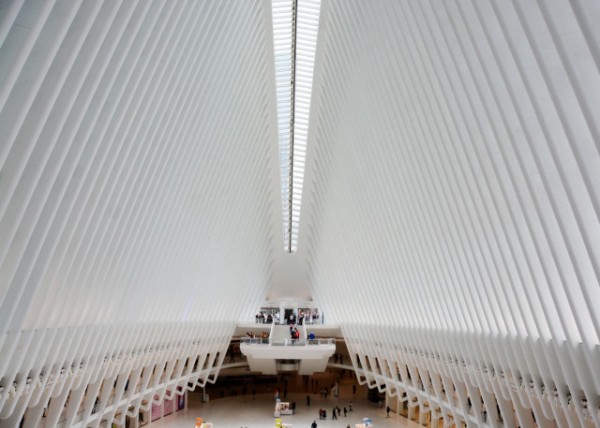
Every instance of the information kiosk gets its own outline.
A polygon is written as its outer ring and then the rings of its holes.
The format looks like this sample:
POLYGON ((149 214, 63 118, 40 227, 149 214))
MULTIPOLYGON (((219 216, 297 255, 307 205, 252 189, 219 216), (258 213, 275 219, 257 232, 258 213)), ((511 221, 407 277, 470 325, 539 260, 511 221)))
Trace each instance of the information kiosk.
POLYGON ((277 402, 275 406, 274 417, 278 418, 279 417, 283 415, 293 415, 293 411, 290 406, 290 403, 286 402, 277 402))

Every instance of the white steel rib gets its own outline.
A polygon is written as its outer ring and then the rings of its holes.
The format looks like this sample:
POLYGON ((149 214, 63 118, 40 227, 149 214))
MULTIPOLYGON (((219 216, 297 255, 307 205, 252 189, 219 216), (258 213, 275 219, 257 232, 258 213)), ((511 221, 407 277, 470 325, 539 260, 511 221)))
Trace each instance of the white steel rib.
POLYGON ((271 1, 168 0, 9 0, 0 2, 0 425, 33 427, 121 425, 154 404, 216 379, 237 324, 251 321, 270 293, 282 298, 304 285, 328 323, 340 325, 358 381, 386 392, 388 403, 418 406, 422 416, 446 426, 600 427, 600 2, 593 0, 380 0, 299 1, 296 43, 309 49, 295 60, 296 116, 294 165, 283 171, 280 164, 281 116, 279 69, 273 34, 278 30, 271 1), (291 177, 295 186, 282 210, 282 176, 291 177))

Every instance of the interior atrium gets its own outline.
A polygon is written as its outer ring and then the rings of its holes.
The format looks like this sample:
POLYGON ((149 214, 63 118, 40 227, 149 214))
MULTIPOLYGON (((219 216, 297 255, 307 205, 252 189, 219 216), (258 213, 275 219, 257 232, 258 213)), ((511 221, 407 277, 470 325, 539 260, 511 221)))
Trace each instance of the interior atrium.
POLYGON ((145 424, 154 407, 207 391, 234 369, 272 376, 321 376, 334 370, 381 400, 382 409, 430 427, 600 427, 600 0, 0 0, 0 427, 137 427, 145 424))

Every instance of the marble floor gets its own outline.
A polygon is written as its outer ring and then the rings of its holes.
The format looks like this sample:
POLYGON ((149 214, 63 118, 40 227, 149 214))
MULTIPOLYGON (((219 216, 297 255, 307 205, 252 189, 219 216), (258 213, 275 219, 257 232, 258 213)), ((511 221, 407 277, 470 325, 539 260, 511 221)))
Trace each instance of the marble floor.
MULTIPOLYGON (((296 401, 296 411, 294 415, 281 417, 284 423, 291 424, 293 428, 310 428, 313 421, 317 422, 318 428, 347 428, 347 426, 354 428, 355 424, 361 423, 364 417, 371 418, 374 428, 409 427, 421 426, 401 416, 390 413, 390 418, 386 418, 385 408, 367 400, 365 390, 361 387, 353 397, 351 386, 341 387, 339 398, 330 397, 326 398, 319 394, 310 394, 311 400, 309 407, 306 402, 306 392, 291 392, 287 394, 287 399, 282 401, 296 401), (337 405, 341 408, 348 407, 351 401, 353 405, 353 410, 346 418, 342 415, 336 420, 331 419, 333 406, 337 405), (327 412, 327 420, 318 420, 319 408, 324 408, 327 412)), ((259 393, 253 398, 251 394, 230 396, 210 400, 206 403, 202 403, 200 399, 201 395, 197 393, 190 394, 187 409, 168 416, 151 424, 151 428, 194 428, 195 417, 201 417, 207 422, 213 423, 214 428, 266 428, 275 426, 275 419, 273 415, 275 401, 273 393, 259 393)))

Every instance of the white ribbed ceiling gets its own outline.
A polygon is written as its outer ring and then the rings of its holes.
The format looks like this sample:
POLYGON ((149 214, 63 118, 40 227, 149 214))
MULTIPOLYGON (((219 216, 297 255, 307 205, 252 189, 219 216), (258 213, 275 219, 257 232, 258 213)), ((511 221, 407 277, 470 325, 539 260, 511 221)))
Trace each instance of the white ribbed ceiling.
MULTIPOLYGON (((1 418, 15 417, 53 395, 60 403, 62 392, 88 383, 101 394, 99 380, 149 364, 181 363, 172 375, 177 384, 187 386, 187 379, 205 381, 209 373, 182 374, 183 361, 209 353, 214 345, 223 353, 238 319, 252 317, 268 289, 273 253, 282 249, 278 171, 271 19, 269 2, 173 1, 50 1, 1 2, 0 17, 0 329, 1 418), (27 396, 27 377, 39 379, 42 388, 27 396), (62 368, 74 371, 72 379, 59 377, 62 368), (13 380, 20 401, 11 399, 13 380)), ((146 385, 145 400, 164 395, 167 385, 146 385)), ((65 417, 58 412, 47 417, 54 422, 65 417)), ((73 414, 70 424, 84 416, 73 414)))
POLYGON ((2 318, 13 328, 116 322, 147 322, 166 319, 185 320, 231 317, 225 313, 209 313, 217 306, 206 297, 228 300, 242 286, 249 297, 265 288, 273 222, 268 204, 273 201, 271 177, 272 110, 271 33, 262 3, 226 8, 214 2, 122 2, 26 2, 13 20, 8 36, 2 45, 2 129, 0 201, 2 318), (13 310, 27 299, 26 311, 13 310), (229 293, 210 293, 217 288, 229 293), (176 285, 176 293, 165 285, 176 285))
POLYGON ((514 401, 520 426, 530 426, 532 408, 538 421, 556 420, 561 426, 600 425, 600 283, 600 73, 600 3, 591 1, 383 1, 376 4, 342 0, 323 3, 316 64, 303 219, 298 247, 307 256, 313 295, 327 313, 340 324, 359 372, 371 384, 376 384, 440 409, 447 423, 450 417, 479 425, 487 422, 475 411, 466 416, 466 396, 448 398, 457 384, 466 384, 472 403, 480 393, 491 417, 497 403, 489 394, 514 401))
POLYGON ((302 217, 292 217, 292 232, 299 233, 297 254, 283 253, 278 117, 271 1, 141 1, 9 0, 0 4, 0 426, 17 426, 24 413, 26 426, 97 426, 102 419, 120 424, 173 394, 215 380, 237 321, 250 320, 264 298, 313 300, 329 321, 340 323, 358 378, 452 425, 532 427, 600 426, 600 2, 593 0, 376 1, 332 0, 321 2, 312 92, 302 87, 312 106, 302 114, 306 143, 302 217))

